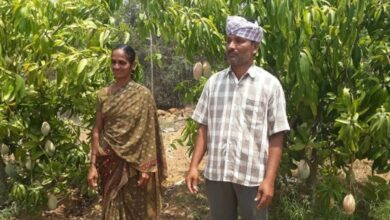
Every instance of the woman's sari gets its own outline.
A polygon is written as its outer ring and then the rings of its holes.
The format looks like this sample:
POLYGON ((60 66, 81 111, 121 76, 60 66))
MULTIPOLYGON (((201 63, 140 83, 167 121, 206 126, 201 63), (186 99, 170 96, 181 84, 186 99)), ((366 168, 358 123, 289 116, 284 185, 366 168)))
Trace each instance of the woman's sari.
POLYGON ((108 94, 106 89, 98 90, 97 106, 97 110, 101 111, 103 119, 103 128, 100 135, 100 142, 98 162, 98 169, 103 197, 103 219, 157 219, 161 205, 161 183, 166 177, 166 167, 165 154, 160 134, 156 106, 152 95, 148 89, 132 81, 130 81, 127 85, 114 94, 108 94), (138 179, 141 172, 149 173, 150 178, 146 187, 140 188, 137 184, 138 179))

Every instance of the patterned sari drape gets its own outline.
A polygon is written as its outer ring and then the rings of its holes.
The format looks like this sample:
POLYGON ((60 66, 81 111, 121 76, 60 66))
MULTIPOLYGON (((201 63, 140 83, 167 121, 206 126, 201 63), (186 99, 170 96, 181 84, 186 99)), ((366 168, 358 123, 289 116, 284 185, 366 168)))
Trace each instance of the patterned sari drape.
POLYGON ((161 201, 161 182, 167 177, 165 154, 159 129, 159 125, 157 115, 157 111, 153 97, 149 90, 135 82, 131 81, 124 87, 114 94, 108 94, 106 89, 99 90, 97 100, 97 111, 101 111, 104 124, 100 136, 100 154, 98 164, 98 168, 103 196, 103 219, 156 219, 160 209, 161 201), (144 189, 137 186, 137 182, 140 172, 145 172, 149 173, 150 177, 148 184, 144 189))

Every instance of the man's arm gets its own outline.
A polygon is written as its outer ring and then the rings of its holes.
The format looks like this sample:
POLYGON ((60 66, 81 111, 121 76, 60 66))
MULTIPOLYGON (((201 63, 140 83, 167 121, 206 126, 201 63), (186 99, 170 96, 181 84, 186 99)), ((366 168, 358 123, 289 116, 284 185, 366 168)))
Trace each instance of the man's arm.
POLYGON ((269 153, 266 168, 265 176, 264 180, 259 187, 255 200, 259 201, 257 208, 263 208, 268 206, 271 202, 274 195, 274 185, 279 167, 282 155, 283 140, 284 136, 284 132, 279 132, 269 137, 269 153))
POLYGON ((207 150, 207 126, 205 125, 201 125, 198 129, 195 146, 195 149, 193 153, 188 173, 185 179, 186 181, 188 190, 193 194, 197 193, 198 191, 198 186, 197 188, 199 178, 199 174, 198 169, 199 164, 203 158, 204 155, 207 150))

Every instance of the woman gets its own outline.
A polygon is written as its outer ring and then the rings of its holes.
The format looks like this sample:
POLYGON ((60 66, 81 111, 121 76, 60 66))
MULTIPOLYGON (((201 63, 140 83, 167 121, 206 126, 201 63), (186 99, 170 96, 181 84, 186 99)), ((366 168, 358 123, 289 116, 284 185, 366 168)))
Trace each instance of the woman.
POLYGON ((98 177, 103 196, 103 219, 157 219, 160 209, 161 182, 166 176, 166 162, 160 134, 156 108, 153 96, 147 88, 132 81, 132 71, 135 67, 135 51, 127 45, 120 45, 113 49, 111 56, 111 67, 115 80, 111 85, 98 91, 97 96, 96 119, 92 134, 91 164, 88 176, 88 182, 91 187, 96 188, 98 177))

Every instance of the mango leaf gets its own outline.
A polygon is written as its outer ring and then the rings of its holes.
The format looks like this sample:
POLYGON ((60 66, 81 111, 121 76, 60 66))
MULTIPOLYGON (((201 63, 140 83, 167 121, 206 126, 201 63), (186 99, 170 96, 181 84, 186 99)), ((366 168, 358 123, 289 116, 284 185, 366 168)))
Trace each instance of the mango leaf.
POLYGON ((300 151, 304 149, 306 145, 302 143, 295 143, 295 144, 291 146, 293 147, 290 147, 291 150, 296 151, 300 151))
POLYGON ((356 68, 358 68, 360 64, 362 55, 361 49, 357 46, 356 45, 353 49, 352 54, 352 60, 355 67, 356 68))
POLYGON ((16 75, 15 81, 15 85, 16 99, 18 100, 22 99, 25 95, 25 82, 23 78, 19 75, 16 75))
POLYGON ((125 32, 124 42, 125 44, 129 42, 130 36, 131 35, 127 32, 125 32))
POLYGON ((299 65, 302 81, 306 85, 310 83, 309 81, 310 77, 310 67, 312 62, 312 58, 310 52, 306 49, 304 49, 300 52, 299 65))
POLYGON ((311 15, 309 11, 305 10, 303 13, 303 18, 302 20, 304 29, 306 34, 310 36, 311 34, 312 36, 312 30, 311 15))
POLYGON ((386 148, 380 148, 374 153, 375 154, 371 156, 370 159, 375 160, 376 160, 382 156, 382 155, 388 151, 386 148))
POLYGON ((279 1, 280 5, 277 8, 277 16, 278 26, 284 38, 287 39, 288 35, 287 25, 286 23, 285 16, 288 10, 288 1, 279 1))
POLYGON ((97 29, 97 25, 91 20, 85 20, 84 22, 84 26, 85 25, 87 29, 97 29))
POLYGON ((335 121, 342 124, 349 125, 350 123, 350 121, 349 120, 341 119, 336 119, 335 121))
POLYGON ((99 41, 101 49, 102 48, 104 47, 104 44, 110 34, 110 31, 109 30, 105 30, 101 32, 99 36, 99 41))
POLYGON ((84 58, 79 62, 77 69, 77 74, 79 74, 83 71, 85 67, 88 63, 88 60, 84 58))
POLYGON ((13 93, 15 89, 13 85, 11 83, 7 83, 9 84, 2 87, 2 100, 5 102, 9 102, 13 100, 14 99, 14 95, 13 93))

